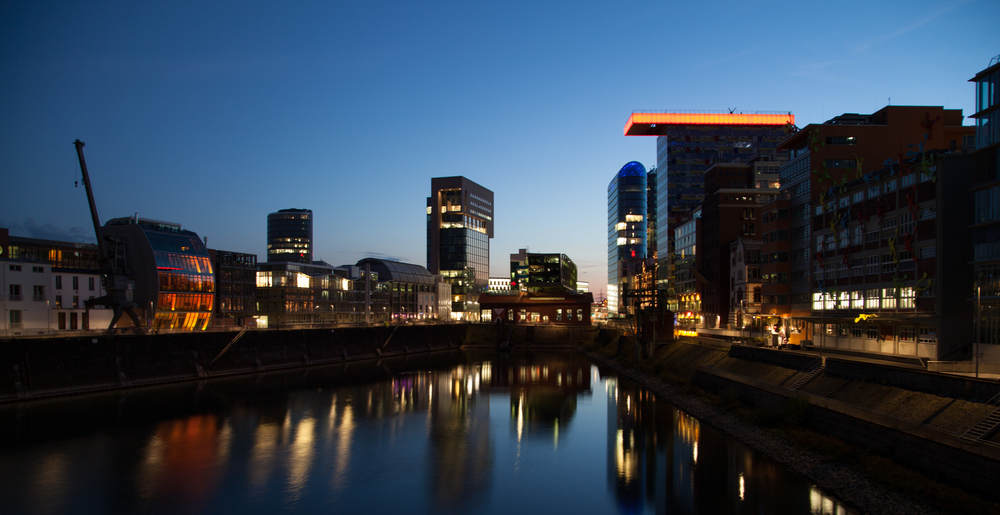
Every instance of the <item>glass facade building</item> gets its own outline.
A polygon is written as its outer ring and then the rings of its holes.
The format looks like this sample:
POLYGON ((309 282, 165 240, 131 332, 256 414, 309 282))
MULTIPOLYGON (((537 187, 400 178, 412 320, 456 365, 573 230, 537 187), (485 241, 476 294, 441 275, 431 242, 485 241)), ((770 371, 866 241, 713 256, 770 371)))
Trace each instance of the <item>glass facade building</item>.
POLYGON ((145 312, 148 326, 158 330, 204 330, 209 325, 215 294, 215 278, 211 259, 207 249, 196 233, 183 229, 177 224, 135 217, 111 219, 102 229, 102 236, 112 238, 124 245, 127 271, 134 279, 133 301, 140 310, 145 312))
POLYGON ((267 220, 267 262, 292 262, 311 263, 313 250, 313 218, 312 211, 307 209, 283 209, 268 215, 267 220))
POLYGON ((489 281, 489 241, 493 236, 493 192, 464 177, 454 177, 432 178, 432 194, 427 199, 426 213, 427 219, 427 269, 433 274, 440 274, 444 281, 451 284, 452 305, 451 314, 453 319, 478 320, 479 314, 478 298, 480 293, 488 291, 489 281))
POLYGON ((629 304, 622 296, 629 286, 642 272, 644 260, 648 257, 647 240, 647 175, 644 166, 638 162, 632 161, 623 166, 610 183, 608 190, 608 316, 622 315, 628 312, 627 308, 629 304))

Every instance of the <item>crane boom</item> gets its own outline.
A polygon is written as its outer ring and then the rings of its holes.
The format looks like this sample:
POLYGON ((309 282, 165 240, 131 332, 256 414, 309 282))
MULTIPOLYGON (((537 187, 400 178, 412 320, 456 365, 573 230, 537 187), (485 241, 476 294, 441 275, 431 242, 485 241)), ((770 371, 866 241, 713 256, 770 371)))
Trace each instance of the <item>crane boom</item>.
POLYGON ((103 305, 112 307, 114 314, 108 328, 108 333, 114 333, 116 324, 123 314, 128 314, 134 325, 136 332, 140 334, 144 332, 143 327, 129 300, 127 289, 128 277, 117 270, 114 263, 115 259, 100 231, 101 226, 94 195, 84 157, 83 150, 85 143, 78 139, 74 143, 77 152, 92 218, 99 254, 102 282, 106 293, 101 297, 85 301, 84 305, 88 311, 93 305, 103 305))

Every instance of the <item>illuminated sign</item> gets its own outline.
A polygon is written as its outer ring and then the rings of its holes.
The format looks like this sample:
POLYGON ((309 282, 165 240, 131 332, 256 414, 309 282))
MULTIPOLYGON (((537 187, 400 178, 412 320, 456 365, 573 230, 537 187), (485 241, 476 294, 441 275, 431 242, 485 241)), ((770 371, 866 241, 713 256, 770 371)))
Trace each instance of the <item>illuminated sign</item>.
POLYGON ((792 113, 762 114, 722 113, 644 113, 634 112, 627 121, 624 130, 624 135, 657 135, 662 132, 656 129, 657 125, 726 125, 777 126, 794 125, 795 119, 792 113))

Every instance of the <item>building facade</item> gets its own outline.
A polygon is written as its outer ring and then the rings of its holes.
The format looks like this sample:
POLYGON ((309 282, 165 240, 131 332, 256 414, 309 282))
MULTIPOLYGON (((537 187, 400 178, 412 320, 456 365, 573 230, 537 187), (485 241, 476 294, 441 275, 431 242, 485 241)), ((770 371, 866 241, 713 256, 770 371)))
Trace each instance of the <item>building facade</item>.
POLYGON ((982 344, 978 350, 987 362, 1000 363, 1000 55, 993 58, 989 66, 970 80, 976 84, 976 113, 972 116, 976 121, 976 148, 972 155, 973 173, 974 218, 971 226, 974 249, 973 263, 976 282, 970 296, 974 297, 977 311, 976 342, 982 344))
POLYGON ((451 284, 452 303, 451 318, 458 320, 478 320, 480 312, 478 304, 479 294, 489 290, 489 260, 490 240, 493 236, 494 220, 493 192, 463 176, 431 178, 431 195, 427 199, 427 269, 433 274, 440 274, 445 282, 451 284))
POLYGON ((0 334, 13 337, 22 336, 52 335, 74 331, 106 328, 112 318, 111 309, 86 309, 84 302, 103 296, 105 292, 101 281, 97 245, 10 236, 7 228, 0 228, 0 307, 2 314, 0 321, 0 334))
POLYGON ((640 284, 641 276, 646 268, 646 260, 648 256, 647 239, 647 177, 645 167, 640 163, 632 161, 622 167, 609 184, 608 193, 608 317, 615 317, 633 313, 635 305, 634 296, 640 284))
POLYGON ((267 262, 290 262, 311 263, 313 259, 313 215, 310 209, 283 209, 267 215, 267 262))
MULTIPOLYGON (((142 218, 135 216, 109 220, 101 229, 101 236, 114 242, 116 262, 124 261, 125 272, 134 282, 132 301, 141 320, 144 314, 147 327, 157 330, 205 330, 209 325, 215 297, 215 278, 211 258, 203 242, 196 233, 184 229, 178 224, 142 218)), ((122 317, 118 325, 125 328, 131 323, 127 317, 122 317)))
POLYGON ((749 161, 754 155, 771 154, 796 121, 793 114, 786 112, 764 112, 746 113, 701 111, 697 112, 634 111, 626 123, 624 131, 626 136, 657 136, 656 221, 657 288, 662 291, 663 301, 672 309, 678 309, 671 264, 675 251, 673 235, 679 225, 689 220, 706 193, 704 185, 704 174, 713 164, 749 161))
POLYGON ((216 293, 216 301, 213 307, 213 326, 238 326, 247 325, 257 313, 256 304, 256 286, 257 256, 253 254, 208 249, 215 273, 216 293))
MULTIPOLYGON (((859 204, 854 197, 843 192, 848 182, 876 174, 885 166, 901 163, 924 151, 961 151, 971 140, 972 127, 962 127, 962 111, 932 106, 888 106, 872 114, 845 113, 821 124, 811 124, 792 134, 780 143, 778 149, 789 152, 789 160, 779 168, 782 195, 777 200, 781 205, 765 206, 763 211, 779 213, 787 203, 789 236, 788 262, 766 267, 765 285, 765 300, 763 311, 777 314, 783 318, 783 326, 789 326, 792 342, 809 337, 802 320, 793 323, 792 318, 814 315, 812 299, 816 285, 813 275, 817 246, 816 222, 817 210, 826 209, 844 212, 852 205, 859 204), (787 290, 787 299, 780 297, 787 290), (774 304, 786 300, 789 304, 774 304)), ((859 213, 853 212, 844 214, 852 218, 838 221, 857 227, 859 213)), ((862 212, 861 216, 872 217, 874 212, 862 212)), ((863 200, 867 200, 868 192, 861 192, 863 200)), ((859 229, 848 227, 843 230, 855 231, 859 229)))
POLYGON ((564 254, 550 253, 530 253, 525 249, 521 249, 518 254, 511 254, 511 283, 516 283, 517 290, 534 292, 555 291, 575 291, 577 287, 577 267, 573 261, 564 254))

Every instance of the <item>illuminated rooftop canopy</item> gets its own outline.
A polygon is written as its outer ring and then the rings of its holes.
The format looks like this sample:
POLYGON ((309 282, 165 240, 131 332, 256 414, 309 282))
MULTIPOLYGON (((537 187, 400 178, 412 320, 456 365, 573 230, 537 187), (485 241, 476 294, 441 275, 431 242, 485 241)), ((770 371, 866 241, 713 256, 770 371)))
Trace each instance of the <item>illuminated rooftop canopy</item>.
POLYGON ((626 123, 624 129, 624 136, 656 136, 666 134, 670 126, 695 125, 743 126, 775 126, 794 125, 795 120, 794 115, 789 112, 767 112, 761 111, 749 113, 739 112, 731 113, 727 111, 720 112, 706 111, 673 112, 663 111, 633 111, 626 123))

